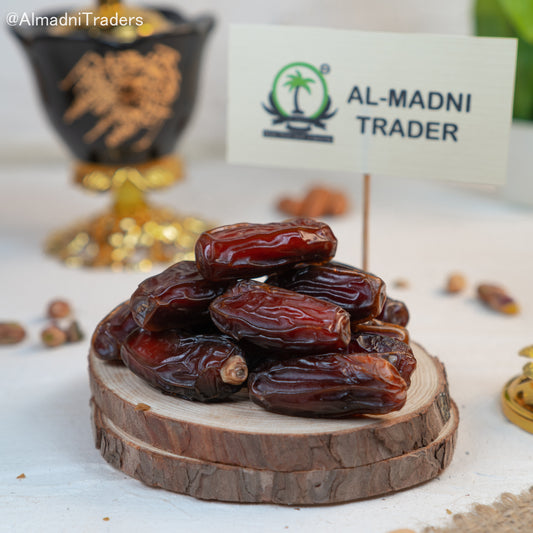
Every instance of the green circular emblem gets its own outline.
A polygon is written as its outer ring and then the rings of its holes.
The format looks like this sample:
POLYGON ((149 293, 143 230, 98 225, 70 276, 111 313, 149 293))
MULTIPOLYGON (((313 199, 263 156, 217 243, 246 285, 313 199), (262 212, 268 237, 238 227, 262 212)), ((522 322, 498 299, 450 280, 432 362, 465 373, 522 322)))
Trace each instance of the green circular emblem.
POLYGON ((275 76, 272 89, 272 100, 276 108, 282 116, 288 117, 295 116, 304 116, 311 119, 318 117, 326 107, 329 99, 327 84, 321 72, 311 64, 303 62, 294 62, 283 67, 275 76))

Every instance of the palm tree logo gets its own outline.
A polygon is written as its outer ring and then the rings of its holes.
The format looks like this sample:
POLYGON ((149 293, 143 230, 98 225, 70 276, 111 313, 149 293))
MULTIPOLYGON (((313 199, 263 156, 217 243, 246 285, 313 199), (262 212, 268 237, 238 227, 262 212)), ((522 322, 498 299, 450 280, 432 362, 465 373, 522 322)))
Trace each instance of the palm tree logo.
POLYGON ((289 92, 294 91, 294 107, 293 114, 303 114, 303 111, 299 108, 298 101, 298 97, 300 89, 305 89, 311 95, 311 90, 309 84, 316 82, 311 78, 304 78, 301 73, 301 71, 297 69, 295 74, 291 74, 287 75, 288 81, 282 85, 289 87, 289 92))
POLYGON ((293 138, 326 142, 332 142, 332 137, 328 135, 320 135, 310 133, 313 128, 326 129, 326 121, 335 115, 337 110, 330 111, 331 105, 331 99, 326 81, 321 71, 311 64, 303 62, 293 62, 284 66, 276 73, 268 100, 268 104, 262 104, 263 109, 272 116, 272 125, 284 125, 287 130, 266 130, 262 133, 267 137, 288 138, 293 138))

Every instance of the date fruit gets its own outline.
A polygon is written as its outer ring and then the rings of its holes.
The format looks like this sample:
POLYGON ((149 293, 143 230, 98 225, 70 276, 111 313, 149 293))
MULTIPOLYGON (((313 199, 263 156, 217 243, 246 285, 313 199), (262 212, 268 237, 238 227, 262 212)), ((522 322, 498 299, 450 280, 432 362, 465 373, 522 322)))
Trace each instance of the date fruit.
POLYGON ((208 304, 227 289, 228 282, 212 282, 205 279, 198 271, 194 261, 182 261, 173 265, 162 272, 143 281, 132 295, 130 302, 133 317, 139 326, 151 331, 159 331, 210 323, 208 304))
POLYGON ((385 283, 378 277, 354 267, 335 262, 331 262, 323 265, 309 265, 270 276, 266 282, 280 287, 325 300, 341 307, 350 313, 352 321, 364 321, 377 316, 381 312, 386 298, 385 283))
POLYGON ((366 353, 386 360, 392 364, 399 372, 401 376, 406 382, 407 386, 410 386, 411 376, 416 368, 416 359, 409 345, 394 338, 376 334, 368 333, 354 334, 347 350, 348 353, 366 353))
POLYGON ((150 332, 139 329, 130 334, 122 346, 121 357, 124 363, 130 370, 153 386, 168 394, 175 395, 186 399, 207 402, 225 399, 239 390, 247 378, 248 372, 242 350, 230 340, 217 335, 189 335, 173 330, 162 332, 150 332))
POLYGON ((265 409, 278 413, 299 416, 340 418, 368 414, 383 414, 401 409, 406 401, 407 385, 394 366, 384 359, 369 355, 351 354, 330 354, 295 358, 285 361, 272 363, 251 375, 249 382, 250 398, 265 409))
POLYGON ((408 323, 410 317, 408 309, 404 302, 387 297, 381 312, 376 318, 383 322, 394 324, 405 327, 408 323))
POLYGON ((349 314, 339 307, 323 300, 259 282, 246 280, 239 282, 225 293, 212 302, 210 308, 212 320, 222 332, 237 340, 244 339, 264 348, 273 349, 282 349, 286 351, 312 353, 334 351, 346 348, 350 340, 350 325, 349 314))
POLYGON ((138 325, 133 319, 129 305, 129 300, 120 304, 111 311, 97 326, 92 336, 91 344, 97 357, 104 360, 113 360, 120 361, 120 353, 121 345, 132 331, 139 329, 138 325))
POLYGON ((219 227, 201 234, 196 243, 195 250, 197 268, 205 278, 211 280, 227 280, 257 277, 279 271, 282 268, 299 263, 323 263, 332 259, 336 251, 337 241, 333 233, 327 224, 312 219, 298 218, 283 222, 264 224, 243 223, 219 227))
POLYGON ((396 324, 388 323, 375 319, 373 319, 363 323, 352 323, 352 332, 354 335, 360 333, 372 333, 391 337, 407 344, 409 344, 410 339, 408 330, 404 327, 396 324))

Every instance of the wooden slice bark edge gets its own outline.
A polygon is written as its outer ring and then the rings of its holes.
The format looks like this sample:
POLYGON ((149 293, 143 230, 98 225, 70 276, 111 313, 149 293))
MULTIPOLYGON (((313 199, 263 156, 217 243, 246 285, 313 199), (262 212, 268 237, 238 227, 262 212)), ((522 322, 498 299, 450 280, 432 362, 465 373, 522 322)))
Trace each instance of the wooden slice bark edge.
POLYGON ((455 403, 450 403, 450 416, 437 438, 428 445, 408 453, 371 464, 350 468, 289 472, 263 470, 213 463, 176 455, 152 447, 128 435, 110 421, 92 401, 94 427, 96 443, 106 461, 128 475, 149 485, 192 496, 199 499, 247 503, 271 503, 289 505, 310 505, 338 503, 383 495, 412 487, 428 481, 439 475, 449 464, 453 455, 459 418, 455 403))
POLYGON ((412 345, 419 362, 408 397, 408 403, 401 411, 366 421, 342 421, 334 423, 284 417, 264 411, 247 400, 242 400, 238 403, 200 405, 162 394, 145 383, 123 366, 97 360, 93 352, 89 356, 89 371, 92 394, 98 411, 116 427, 127 435, 159 451, 212 463, 283 472, 343 469, 369 465, 425 447, 436 439, 451 416, 447 381, 443 365, 418 345, 412 345), (248 428, 245 423, 237 428, 229 424, 231 417, 238 416, 239 412, 251 417, 244 420, 254 424, 254 428, 248 428), (201 414, 218 412, 221 422, 214 425, 201 414), (151 406, 149 411, 135 410, 140 401, 151 406), (417 402, 409 400, 418 390, 424 401, 417 402), (194 410, 192 418, 187 410, 194 410), (226 428, 224 417, 229 420, 226 428), (279 431, 275 427, 284 424, 279 431), (290 428, 299 427, 298 432, 290 428))

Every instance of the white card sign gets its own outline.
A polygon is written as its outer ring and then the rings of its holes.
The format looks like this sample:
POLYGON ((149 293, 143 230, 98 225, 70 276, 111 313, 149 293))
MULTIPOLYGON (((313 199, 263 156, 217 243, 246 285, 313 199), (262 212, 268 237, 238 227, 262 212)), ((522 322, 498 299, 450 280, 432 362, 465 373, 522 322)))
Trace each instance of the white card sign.
POLYGON ((499 184, 505 181, 516 59, 516 40, 420 34, 393 34, 300 27, 236 25, 231 27, 229 57, 228 162, 242 164, 324 169, 420 178, 429 178, 481 183, 499 184))

